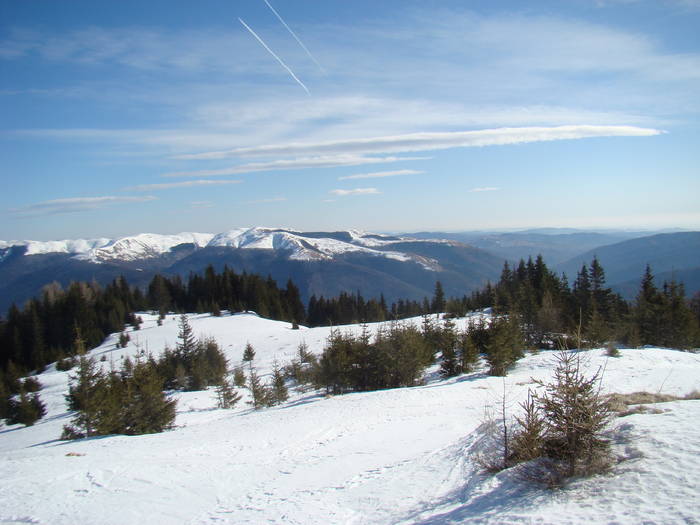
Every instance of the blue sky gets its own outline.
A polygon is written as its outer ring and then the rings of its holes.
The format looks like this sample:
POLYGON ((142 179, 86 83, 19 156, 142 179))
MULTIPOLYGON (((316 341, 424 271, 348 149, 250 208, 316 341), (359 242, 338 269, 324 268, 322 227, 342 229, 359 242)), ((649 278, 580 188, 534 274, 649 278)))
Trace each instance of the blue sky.
POLYGON ((534 2, 314 1, 281 0, 72 2, 0 0, 0 199, 0 239, 53 239, 189 231, 217 232, 243 226, 286 226, 305 230, 358 229, 389 231, 495 229, 558 226, 589 228, 700 228, 700 0, 566 0, 534 2))

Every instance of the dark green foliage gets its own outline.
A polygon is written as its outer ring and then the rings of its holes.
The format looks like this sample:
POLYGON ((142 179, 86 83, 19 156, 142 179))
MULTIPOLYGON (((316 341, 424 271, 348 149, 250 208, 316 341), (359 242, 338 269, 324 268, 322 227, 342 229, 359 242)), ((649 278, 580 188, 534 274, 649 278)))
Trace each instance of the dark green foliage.
POLYGON ((468 330, 460 334, 459 333, 458 348, 458 352, 460 368, 462 373, 467 373, 472 372, 479 360, 479 351, 472 335, 468 330))
POLYGON ((270 388, 270 405, 278 405, 287 401, 289 397, 288 390, 285 383, 285 378, 283 373, 277 362, 273 363, 273 371, 270 388))
POLYGON ((431 337, 442 355, 440 372, 443 377, 452 377, 462 373, 462 365, 460 357, 459 340, 459 336, 455 331, 454 323, 449 318, 444 320, 442 327, 434 328, 431 337))
POLYGON ((46 408, 43 402, 41 401, 38 393, 29 393, 22 388, 17 398, 11 398, 7 403, 6 412, 6 420, 8 424, 22 424, 26 426, 31 426, 46 414, 46 408))
POLYGON ((246 386, 246 379, 244 371, 241 367, 236 367, 234 370, 234 375, 233 382, 236 387, 242 388, 246 386))
POLYGON ((611 412, 607 401, 599 392, 599 372, 587 378, 581 370, 580 358, 576 353, 562 352, 558 354, 553 383, 544 385, 544 393, 535 396, 535 400, 541 411, 544 422, 543 440, 542 445, 544 455, 557 462, 561 467, 561 472, 567 477, 590 474, 605 468, 609 463, 609 452, 610 444, 603 434, 610 420, 611 412))
POLYGON ((304 391, 309 388, 313 388, 317 383, 317 373, 319 366, 316 356, 310 353, 305 342, 301 342, 298 347, 297 352, 297 356, 292 360, 290 364, 285 367, 285 375, 297 383, 299 390, 304 391))
POLYGON ((522 414, 516 417, 514 427, 508 421, 505 398, 502 402, 496 447, 492 452, 492 457, 481 460, 489 470, 500 470, 521 463, 527 463, 518 472, 526 479, 558 487, 573 476, 586 476, 606 471, 611 465, 610 443, 605 434, 612 413, 609 401, 599 393, 600 371, 588 377, 582 372, 579 353, 561 351, 558 355, 553 381, 549 383, 537 382, 543 390, 540 394, 529 391, 526 401, 520 404, 522 414))
POLYGON ((440 281, 436 281, 434 293, 431 304, 431 311, 434 313, 440 313, 445 311, 446 302, 444 293, 442 285, 440 281))
POLYGON ((138 361, 134 366, 132 375, 125 383, 123 389, 126 395, 125 401, 122 405, 122 433, 132 435, 161 432, 171 427, 175 419, 176 401, 167 398, 163 392, 163 380, 158 374, 156 369, 150 362, 138 361))
POLYGON ((507 317, 498 317, 493 320, 489 328, 489 340, 486 346, 485 353, 486 360, 489 364, 489 374, 496 376, 505 376, 507 372, 523 354, 524 343, 518 320, 514 315, 507 317))
POLYGON ((76 359, 73 357, 65 357, 67 358, 59 359, 56 363, 56 369, 59 371, 67 371, 72 369, 77 363, 76 359))
POLYGON ((255 352, 251 344, 247 343, 244 350, 243 357, 243 361, 245 362, 249 362, 253 361, 255 356, 255 352))
POLYGON ((411 326, 392 325, 389 329, 379 332, 373 344, 366 332, 359 337, 349 334, 344 334, 337 330, 332 333, 318 362, 316 373, 316 384, 325 388, 327 392, 336 394, 348 391, 361 391, 419 385, 423 371, 433 360, 433 351, 418 330, 411 326))
POLYGON ((107 391, 105 378, 100 368, 92 357, 80 355, 78 367, 75 373, 71 378, 71 385, 66 399, 69 410, 78 412, 71 423, 83 434, 88 437, 96 434, 101 412, 107 391))
POLYGON ((202 341, 190 341, 186 344, 181 344, 183 340, 181 338, 175 351, 167 348, 155 364, 157 370, 164 381, 166 388, 195 391, 205 389, 210 386, 221 385, 223 382, 228 369, 227 361, 217 342, 212 339, 206 339, 202 341))
POLYGON ((256 370, 252 365, 252 360, 249 367, 249 372, 247 385, 251 395, 251 401, 249 402, 255 410, 270 406, 271 402, 271 391, 262 381, 256 370))
POLYGON ((130 340, 130 335, 124 332, 121 332, 119 338, 117 346, 117 348, 126 348, 130 340))
POLYGON ((38 392, 43 387, 37 377, 28 377, 23 381, 22 386, 26 392, 31 393, 38 392))
POLYGON ((379 321, 386 319, 388 315, 387 311, 383 309, 381 303, 373 299, 365 300, 360 293, 352 294, 342 292, 337 298, 326 298, 322 296, 318 298, 314 295, 310 298, 308 308, 308 325, 313 326, 332 326, 364 322, 379 321))
POLYGON ((673 281, 664 283, 663 290, 658 290, 654 283, 654 279, 651 268, 647 266, 635 303, 630 320, 630 328, 627 339, 628 344, 635 343, 649 344, 680 348, 690 348, 700 344, 700 326, 691 306, 686 300, 683 286, 673 281))
POLYGON ((241 397, 234 389, 228 379, 224 379, 218 387, 216 391, 217 395, 217 407, 225 409, 231 409, 240 401, 241 397))
POLYGON ((159 375, 155 364, 150 360, 138 360, 133 365, 130 360, 126 360, 120 372, 113 371, 106 375, 90 357, 82 356, 77 373, 73 377, 67 400, 70 409, 77 412, 69 425, 64 427, 62 439, 68 439, 120 433, 131 435, 160 432, 171 427, 174 421, 176 401, 168 398, 163 391, 163 380, 159 375))

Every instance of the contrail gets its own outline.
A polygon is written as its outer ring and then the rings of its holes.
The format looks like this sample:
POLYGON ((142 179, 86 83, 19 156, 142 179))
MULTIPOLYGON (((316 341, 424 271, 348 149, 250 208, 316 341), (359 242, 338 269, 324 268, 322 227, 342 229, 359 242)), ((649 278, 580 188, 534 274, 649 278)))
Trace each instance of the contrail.
POLYGON ((321 72, 325 73, 324 69, 298 37, 287 24, 278 13, 271 5, 267 0, 263 0, 268 7, 275 15, 288 31, 294 38, 306 53, 313 62, 317 65, 321 72))
POLYGON ((310 91, 304 84, 284 62, 274 53, 254 31, 240 18, 238 19, 241 23, 259 42, 289 73, 296 82, 310 95, 310 91))

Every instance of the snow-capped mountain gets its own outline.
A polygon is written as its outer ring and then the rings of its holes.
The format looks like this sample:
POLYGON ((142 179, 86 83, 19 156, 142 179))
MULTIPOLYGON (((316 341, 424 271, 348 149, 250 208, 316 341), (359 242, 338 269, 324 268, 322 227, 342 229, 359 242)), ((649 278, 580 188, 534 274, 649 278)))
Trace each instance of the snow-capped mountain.
MULTIPOLYGON (((327 260, 341 254, 353 252, 385 257, 401 261, 416 260, 425 265, 427 269, 436 269, 436 262, 423 258, 415 258, 410 254, 388 249, 391 245, 410 239, 365 233, 353 230, 342 232, 318 233, 305 233, 289 229, 255 227, 235 229, 216 234, 187 232, 174 235, 165 235, 146 233, 114 239, 105 238, 52 241, 0 241, 0 249, 6 253, 13 245, 26 247, 25 256, 51 253, 69 254, 76 259, 95 263, 126 262, 157 258, 182 245, 191 245, 195 248, 214 247, 271 250, 282 252, 291 260, 327 260)), ((437 242, 422 240, 419 242, 437 242)), ((451 241, 437 241, 447 243, 451 241)))
POLYGON ((104 285, 122 274, 131 285, 145 286, 157 272, 185 277, 191 272, 202 272, 209 264, 220 270, 226 264, 235 271, 269 275, 283 286, 289 278, 298 285, 304 300, 314 295, 334 296, 342 292, 360 292, 367 297, 378 297, 382 292, 387 300, 418 299, 432 295, 436 279, 440 280, 447 294, 461 296, 497 278, 502 264, 502 259, 479 249, 454 241, 373 234, 354 230, 330 232, 303 232, 287 228, 236 228, 219 234, 189 232, 172 235, 146 233, 114 239, 105 238, 53 241, 0 241, 0 312, 5 312, 12 302, 20 303, 41 293, 42 286, 55 281, 66 287, 71 281, 96 281, 104 285))

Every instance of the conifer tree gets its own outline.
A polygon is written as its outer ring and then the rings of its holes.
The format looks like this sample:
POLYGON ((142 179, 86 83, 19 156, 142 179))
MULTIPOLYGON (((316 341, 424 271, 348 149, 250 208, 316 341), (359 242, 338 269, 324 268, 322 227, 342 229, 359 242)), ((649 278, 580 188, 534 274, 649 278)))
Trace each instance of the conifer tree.
POLYGON ((245 347, 243 355, 243 361, 246 362, 250 363, 254 360, 255 356, 255 352, 251 344, 248 342, 245 347))
POLYGON ((273 364, 273 373, 271 383, 270 396, 271 404, 278 405, 283 403, 288 400, 289 397, 288 390, 285 383, 285 379, 281 369, 276 361, 273 364))
POLYGON ((96 434, 99 417, 105 401, 105 380, 104 375, 92 357, 81 355, 75 375, 71 376, 71 384, 68 395, 66 397, 69 409, 77 412, 75 416, 71 422, 76 433, 89 437, 96 434))
POLYGON ((246 379, 244 371, 241 367, 236 367, 234 370, 234 378, 233 380, 236 387, 242 388, 246 386, 246 379))
POLYGON ((468 331, 464 331, 459 336, 459 354, 460 366, 463 373, 468 373, 473 371, 479 359, 479 351, 471 335, 468 331))
POLYGON ((45 404, 41 401, 38 393, 29 393, 21 386, 18 399, 13 398, 9 400, 7 410, 7 424, 22 424, 26 426, 32 426, 35 422, 43 417, 46 413, 46 409, 45 404))
POLYGON ((241 398, 241 395, 235 391, 228 379, 224 379, 218 387, 216 391, 217 395, 217 407, 225 409, 230 409, 234 407, 241 398))
POLYGON ((161 432, 172 427, 176 413, 176 401, 168 398, 162 390, 164 381, 158 375, 155 367, 147 361, 137 361, 133 368, 133 374, 126 387, 126 401, 123 408, 123 418, 124 424, 123 433, 133 435, 161 432))
POLYGON ((489 340, 486 346, 486 358, 489 364, 489 374, 496 376, 505 376, 508 370, 516 361, 522 357, 522 350, 524 343, 517 317, 512 315, 507 318, 498 318, 493 321, 489 329, 489 340))
POLYGON ((270 401, 269 389, 264 385, 255 368, 251 364, 249 371, 248 384, 248 388, 251 394, 251 401, 249 402, 255 410, 268 406, 270 401))
POLYGON ((433 313, 439 313, 445 311, 445 296, 442 285, 440 281, 436 281, 434 293, 432 301, 430 306, 433 313))
POLYGON ((186 314, 181 314, 179 321, 178 341, 176 344, 176 353, 177 357, 187 362, 192 356, 196 348, 196 339, 186 314))

